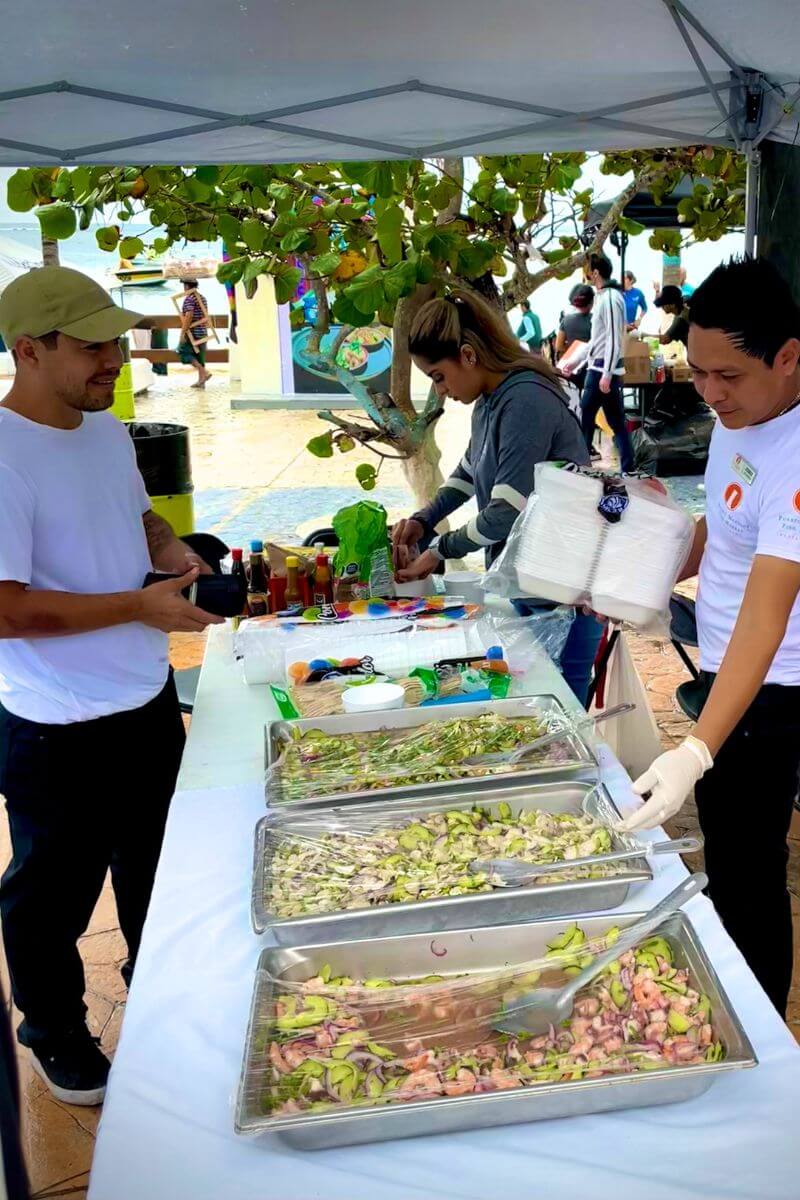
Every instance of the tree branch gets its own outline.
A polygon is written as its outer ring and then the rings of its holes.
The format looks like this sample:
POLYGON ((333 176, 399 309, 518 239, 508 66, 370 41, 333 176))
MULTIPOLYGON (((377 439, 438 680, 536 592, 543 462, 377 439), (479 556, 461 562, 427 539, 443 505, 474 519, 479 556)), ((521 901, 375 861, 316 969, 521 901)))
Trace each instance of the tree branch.
POLYGON ((520 252, 514 257, 515 269, 513 278, 503 287, 503 306, 507 312, 527 297, 546 281, 559 275, 567 275, 585 264, 591 255, 599 251, 615 227, 626 206, 637 192, 646 188, 670 169, 671 164, 665 164, 661 167, 638 172, 631 183, 619 194, 600 223, 592 241, 588 247, 582 248, 563 260, 550 264, 534 273, 529 272, 525 256, 520 252))
POLYGON ((349 325, 343 325, 337 335, 331 348, 330 355, 331 359, 335 361, 338 352, 351 333, 353 327, 349 325))
MULTIPOLYGON (((311 278, 311 284, 317 303, 317 317, 307 347, 307 354, 321 357, 320 346, 322 338, 330 330, 330 310, 327 291, 324 281, 318 278, 311 278)), ((306 274, 308 278, 308 263, 302 259, 306 274)))

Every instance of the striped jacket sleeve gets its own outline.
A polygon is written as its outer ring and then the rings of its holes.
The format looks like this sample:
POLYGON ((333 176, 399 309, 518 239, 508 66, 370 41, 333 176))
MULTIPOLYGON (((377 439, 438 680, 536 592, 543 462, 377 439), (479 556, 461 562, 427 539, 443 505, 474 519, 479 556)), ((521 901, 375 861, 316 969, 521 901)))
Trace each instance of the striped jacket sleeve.
POLYGON ((470 447, 450 476, 439 489, 431 503, 421 510, 413 514, 413 518, 422 524, 428 537, 432 536, 437 525, 473 496, 475 491, 472 469, 470 463, 470 447))

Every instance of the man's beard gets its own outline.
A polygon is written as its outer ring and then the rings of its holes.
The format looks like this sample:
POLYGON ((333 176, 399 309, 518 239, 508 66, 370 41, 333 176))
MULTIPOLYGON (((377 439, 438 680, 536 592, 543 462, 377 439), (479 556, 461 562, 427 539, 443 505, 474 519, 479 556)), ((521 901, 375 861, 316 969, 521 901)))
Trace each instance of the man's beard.
POLYGON ((79 392, 70 392, 58 391, 58 397, 65 405, 79 412, 94 412, 107 410, 114 404, 114 393, 112 389, 107 396, 90 396, 87 391, 79 392))

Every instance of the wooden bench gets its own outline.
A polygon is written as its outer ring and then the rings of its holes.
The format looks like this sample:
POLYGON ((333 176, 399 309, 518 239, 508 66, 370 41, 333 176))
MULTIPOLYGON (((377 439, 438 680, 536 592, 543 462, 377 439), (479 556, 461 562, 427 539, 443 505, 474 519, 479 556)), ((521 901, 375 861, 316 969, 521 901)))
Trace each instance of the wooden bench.
MULTIPOLYGON (((180 357, 176 351, 168 349, 131 349, 131 359, 147 359, 152 363, 176 363, 181 361, 180 357)), ((229 359, 228 347, 206 348, 206 363, 227 363, 229 359)))
MULTIPOLYGON (((140 349, 131 347, 131 358, 146 359, 153 363, 176 363, 181 361, 177 351, 168 349, 140 349)), ((181 318, 177 313, 173 315, 146 316, 139 323, 138 328, 147 329, 181 329, 181 318)), ((206 344, 206 362, 211 363, 226 363, 230 360, 228 348, 212 342, 206 344)), ((209 322, 217 329, 227 329, 229 322, 228 314, 209 315, 209 322)))

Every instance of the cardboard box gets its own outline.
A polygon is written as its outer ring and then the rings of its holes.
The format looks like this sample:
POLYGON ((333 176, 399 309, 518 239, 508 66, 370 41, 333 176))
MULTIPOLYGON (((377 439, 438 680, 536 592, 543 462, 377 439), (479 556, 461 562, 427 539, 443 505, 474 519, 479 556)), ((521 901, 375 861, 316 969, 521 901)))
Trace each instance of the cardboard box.
POLYGON ((624 381, 625 385, 631 385, 650 382, 650 351, 647 344, 631 334, 627 334, 623 348, 624 365, 625 369, 624 381))
POLYGON ((686 383, 692 381, 692 372, 690 367, 685 363, 675 363, 668 369, 673 382, 678 383, 686 383))

